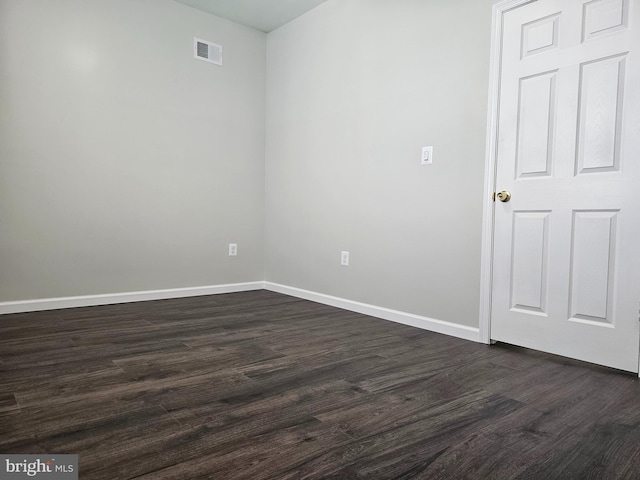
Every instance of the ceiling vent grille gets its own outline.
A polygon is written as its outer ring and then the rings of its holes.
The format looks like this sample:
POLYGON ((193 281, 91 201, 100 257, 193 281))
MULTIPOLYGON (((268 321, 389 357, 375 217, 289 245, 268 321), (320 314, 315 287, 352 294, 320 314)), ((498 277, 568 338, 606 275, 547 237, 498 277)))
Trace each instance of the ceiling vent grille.
POLYGON ((198 59, 212 63, 218 65, 222 65, 222 46, 217 44, 200 39, 194 37, 194 57, 198 59))

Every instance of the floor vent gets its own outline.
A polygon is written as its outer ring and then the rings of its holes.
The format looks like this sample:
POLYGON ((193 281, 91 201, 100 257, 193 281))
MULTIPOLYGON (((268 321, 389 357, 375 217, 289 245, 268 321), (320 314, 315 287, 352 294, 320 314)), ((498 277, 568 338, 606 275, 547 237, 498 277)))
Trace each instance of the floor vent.
POLYGON ((222 65, 222 46, 214 43, 199 39, 194 37, 194 57, 198 59, 202 60, 218 65, 222 65))

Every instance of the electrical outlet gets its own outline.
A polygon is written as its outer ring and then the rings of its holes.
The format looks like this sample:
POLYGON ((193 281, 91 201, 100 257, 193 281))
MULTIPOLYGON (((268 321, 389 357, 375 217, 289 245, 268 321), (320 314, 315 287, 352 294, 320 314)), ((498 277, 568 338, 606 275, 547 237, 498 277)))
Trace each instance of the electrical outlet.
POLYGON ((231 256, 237 256, 237 244, 233 243, 230 243, 228 247, 228 255, 231 256))
POLYGON ((350 255, 348 251, 342 251, 341 254, 341 265, 344 266, 349 266, 349 257, 350 255))

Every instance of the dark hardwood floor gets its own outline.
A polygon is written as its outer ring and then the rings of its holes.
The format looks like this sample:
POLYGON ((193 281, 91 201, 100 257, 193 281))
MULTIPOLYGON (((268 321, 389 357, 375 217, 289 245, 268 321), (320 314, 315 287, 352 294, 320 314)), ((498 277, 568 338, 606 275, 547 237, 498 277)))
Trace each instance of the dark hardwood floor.
POLYGON ((81 479, 293 479, 316 478, 353 479, 597 479, 640 478, 640 387, 636 376, 516 347, 480 345, 265 291, 0 316, 0 453, 79 453, 81 479))

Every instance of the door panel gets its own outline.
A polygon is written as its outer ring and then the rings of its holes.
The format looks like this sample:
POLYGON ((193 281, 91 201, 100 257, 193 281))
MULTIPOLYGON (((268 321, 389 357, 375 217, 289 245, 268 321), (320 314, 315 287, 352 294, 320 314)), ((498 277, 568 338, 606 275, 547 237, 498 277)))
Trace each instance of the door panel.
POLYGON ((570 306, 570 320, 586 320, 600 322, 604 324, 613 324, 613 311, 614 285, 616 258, 617 211, 574 211, 570 267, 571 273, 570 306))
POLYGON ((552 174, 550 168, 552 164, 554 124, 556 111, 555 88, 557 72, 553 71, 525 78, 520 80, 519 95, 519 111, 517 137, 518 144, 516 160, 517 170, 516 179, 534 176, 548 176, 552 174))
POLYGON ((584 9, 584 29, 583 40, 589 40, 600 35, 609 33, 615 29, 627 28, 629 0, 601 0, 599 1, 592 1, 585 4, 584 9))
POLYGON ((511 276, 511 309, 527 312, 536 312, 543 315, 547 315, 548 267, 548 241, 549 217, 551 212, 513 212, 513 228, 511 276))
POLYGON ((495 203, 491 335, 492 339, 637 372, 639 347, 638 304, 640 297, 640 164, 640 103, 637 90, 640 83, 637 55, 640 45, 638 18, 628 0, 539 0, 504 13, 503 22, 496 171, 496 188, 512 192, 511 201, 495 203))
POLYGON ((624 77, 626 54, 620 56, 598 60, 581 65, 580 84, 578 151, 576 166, 576 174, 618 170, 624 95, 624 77))

